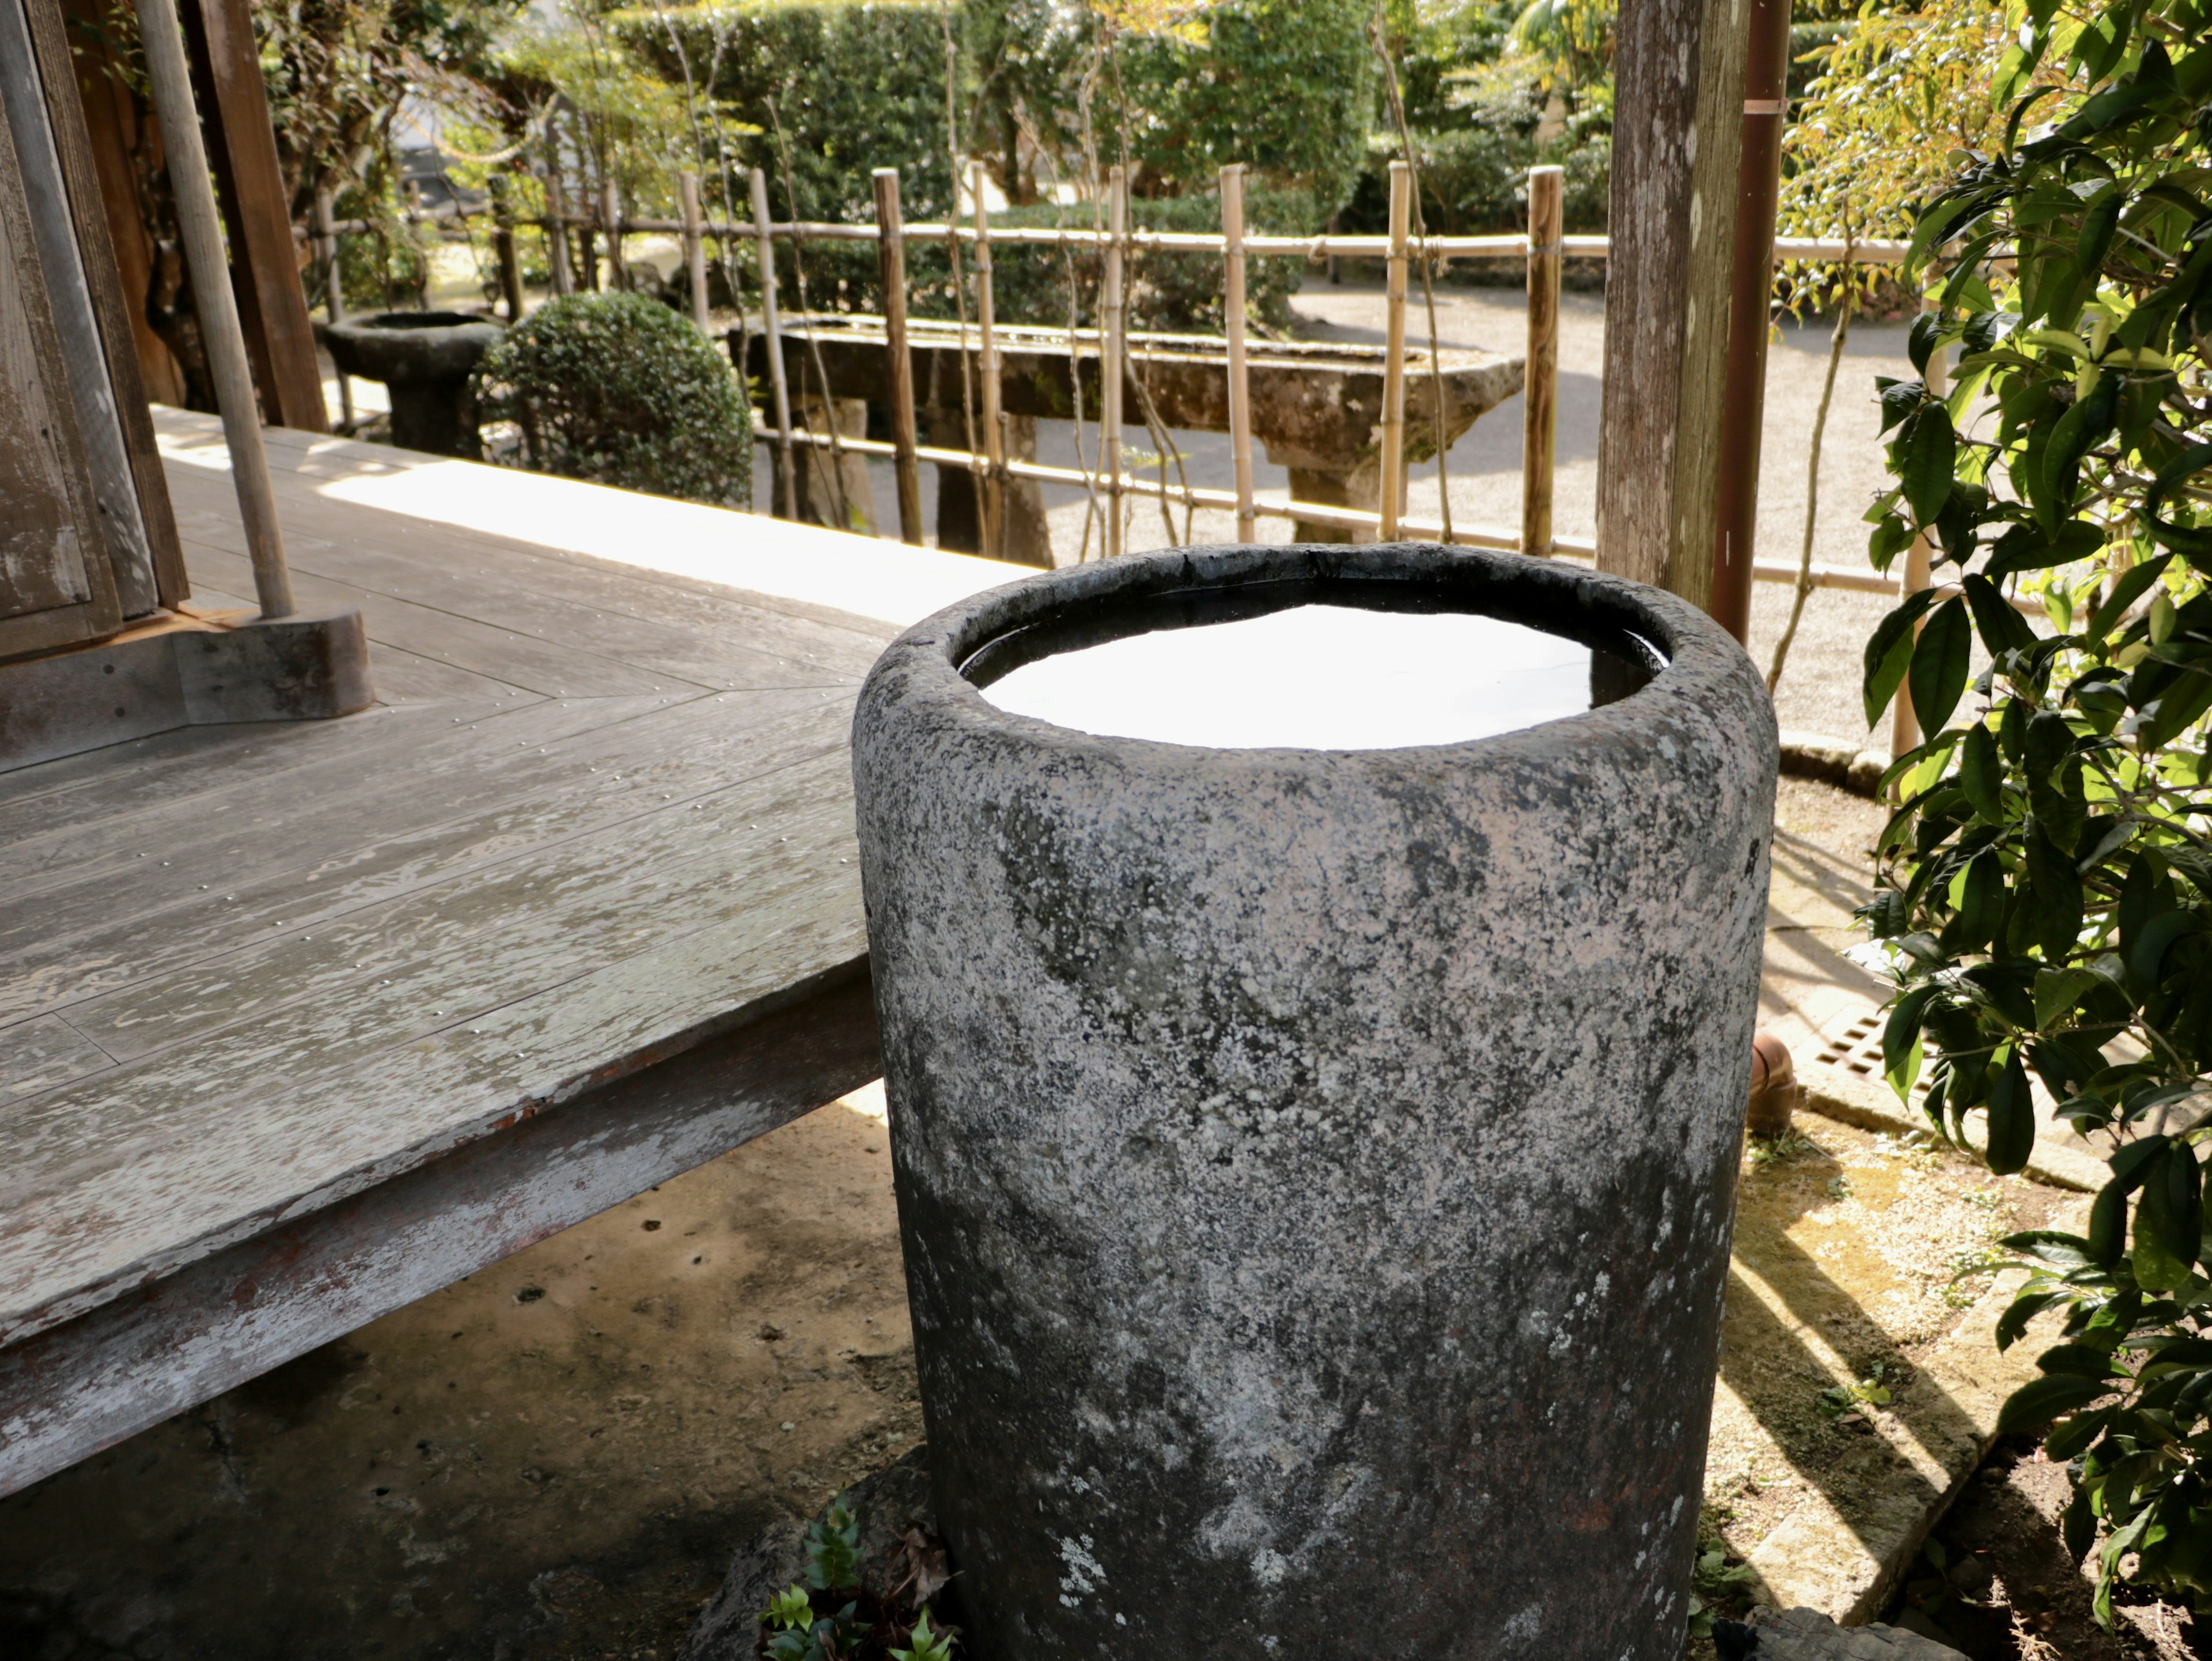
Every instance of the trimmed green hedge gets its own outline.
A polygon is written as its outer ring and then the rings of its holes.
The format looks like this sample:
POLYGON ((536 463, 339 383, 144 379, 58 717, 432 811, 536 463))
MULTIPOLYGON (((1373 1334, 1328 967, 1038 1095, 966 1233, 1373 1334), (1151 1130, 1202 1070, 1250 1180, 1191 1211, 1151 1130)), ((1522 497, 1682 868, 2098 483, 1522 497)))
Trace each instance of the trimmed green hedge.
POLYGON ((481 423, 512 422, 521 432, 523 465, 533 471, 717 505, 749 508, 751 499, 750 411, 724 355, 686 319, 643 294, 607 293, 574 295, 552 301, 507 332, 486 353, 474 378, 481 423))

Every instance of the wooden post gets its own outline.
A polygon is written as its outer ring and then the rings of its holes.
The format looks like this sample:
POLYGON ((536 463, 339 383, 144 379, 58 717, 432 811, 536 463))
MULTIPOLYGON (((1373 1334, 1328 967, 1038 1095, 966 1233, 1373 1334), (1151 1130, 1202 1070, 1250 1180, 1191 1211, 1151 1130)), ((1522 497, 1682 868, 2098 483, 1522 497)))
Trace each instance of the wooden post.
POLYGON ((1250 422, 1249 386, 1246 346, 1246 279, 1242 163, 1222 167, 1218 175, 1224 252, 1224 319, 1227 344, 1228 414, 1233 460, 1238 541, 1249 543, 1256 539, 1250 422))
POLYGON ((1404 441, 1406 362, 1406 302, 1411 193, 1411 167, 1402 160, 1391 162, 1386 297, 1386 337, 1379 487, 1379 537, 1385 542, 1397 539, 1405 490, 1404 441))
MULTIPOLYGON (((1893 759, 1919 745, 1923 737, 1907 688, 1901 684, 1892 704, 1891 752, 1893 759)), ((1931 580, 1930 545, 1926 537, 1916 537, 1908 547, 1902 581, 1902 598, 1928 587, 1931 580)), ((1896 797, 1901 786, 1893 786, 1893 799, 1896 797)))
POLYGON ((681 201, 684 228, 683 234, 693 320, 702 334, 709 333, 709 309, 703 222, 700 206, 699 182, 696 173, 687 170, 680 175, 681 201))
POLYGON ((981 420, 988 466, 982 495, 982 552, 990 558, 1005 558, 1005 424, 1002 418, 1001 368, 995 340, 994 295, 988 216, 986 202, 986 169, 981 162, 970 163, 970 194, 975 233, 975 274, 980 337, 981 420))
POLYGON ((220 188, 237 281, 234 300, 264 415, 270 423, 318 433, 328 431, 320 376, 252 24, 250 0, 185 0, 191 45, 204 94, 199 106, 208 153, 220 188))
POLYGON ((1527 269, 1527 332, 1524 380, 1523 478, 1521 552, 1543 558, 1553 553, 1558 344, 1563 232, 1563 167, 1549 166, 1532 168, 1528 175, 1528 255, 1527 269))
POLYGON ((560 175, 557 152, 550 152, 544 180, 546 210, 544 222, 552 294, 562 298, 575 292, 569 259, 568 228, 565 194, 560 175))
MULTIPOLYGON (((323 267, 324 297, 328 321, 334 324, 343 320, 344 310, 339 245, 335 226, 335 189, 326 181, 318 186, 315 196, 314 212, 318 257, 323 267)), ((356 417, 349 378, 343 370, 335 372, 342 423, 349 429, 356 417)))
POLYGON ((1126 231, 1126 172, 1117 164, 1109 173, 1108 239, 1104 252, 1101 315, 1099 453, 1107 488, 1107 517, 1102 545, 1103 557, 1110 559, 1121 554, 1123 540, 1121 441, 1126 342, 1123 245, 1126 231))
POLYGON ((168 162, 181 240, 225 433, 262 615, 272 618, 290 615, 295 606, 245 344, 225 261, 221 227, 173 0, 137 0, 137 14, 146 71, 168 162))
POLYGON ((525 297, 514 237, 514 218, 509 197, 509 180, 504 173, 493 173, 489 180, 495 222, 494 240, 502 295, 510 323, 521 321, 525 310, 525 297))
POLYGON ((902 222, 897 169, 887 167, 872 170, 878 236, 879 265, 886 334, 887 396, 890 405, 896 493, 902 541, 918 547, 925 543, 916 450, 918 446, 911 362, 907 338, 907 301, 902 222))
POLYGON ((1599 459, 1597 563, 1601 569, 1663 587, 1703 607, 1709 602, 1717 526, 1720 422, 1734 256, 1747 20, 1739 0, 1644 0, 1621 10, 1616 35, 1615 132, 1634 137, 1613 151, 1603 399, 1599 459))
POLYGON ((152 562, 157 601, 172 608, 189 595, 190 588, 137 349, 133 314, 143 309, 126 299, 125 287, 100 178, 100 166, 82 94, 84 84, 58 0, 28 0, 26 8, 52 133, 67 192, 73 237, 85 275, 99 334, 97 355, 102 362, 127 454, 137 514, 152 562))
POLYGON ((784 362, 769 212, 764 171, 757 167, 750 170, 750 189, 762 300, 763 324, 775 418, 781 437, 777 443, 777 464, 787 513, 795 519, 799 513, 794 462, 791 408, 784 362))
POLYGON ((628 291, 629 278, 623 259, 622 223, 617 182, 611 177, 603 179, 600 210, 608 249, 607 289, 611 292, 628 291))
POLYGON ((1776 223, 1790 52, 1790 0, 1753 0, 1742 116, 1737 233, 1732 278, 1720 452, 1718 527, 1714 549, 1711 614, 1741 642, 1747 642, 1751 600, 1776 223))
POLYGON ((79 447, 91 483, 97 515, 94 545, 82 552, 109 563, 123 618, 143 617, 158 607, 152 557, 114 388, 111 384, 93 297, 93 283, 80 245, 56 128, 32 41, 30 19, 17 0, 0 0, 0 103, 13 130, 19 178, 63 363, 66 395, 74 405, 79 447))

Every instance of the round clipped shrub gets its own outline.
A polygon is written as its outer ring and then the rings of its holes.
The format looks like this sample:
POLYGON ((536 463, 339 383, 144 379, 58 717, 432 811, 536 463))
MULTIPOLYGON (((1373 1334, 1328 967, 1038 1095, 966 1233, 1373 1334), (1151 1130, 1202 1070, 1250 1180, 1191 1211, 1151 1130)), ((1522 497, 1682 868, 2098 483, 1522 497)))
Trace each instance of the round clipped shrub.
POLYGON ((610 292, 556 298, 505 333, 484 355, 474 381, 483 424, 511 423, 520 444, 488 443, 488 453, 510 455, 529 470, 721 506, 750 507, 751 497, 750 409, 729 363, 690 321, 643 295, 610 292))

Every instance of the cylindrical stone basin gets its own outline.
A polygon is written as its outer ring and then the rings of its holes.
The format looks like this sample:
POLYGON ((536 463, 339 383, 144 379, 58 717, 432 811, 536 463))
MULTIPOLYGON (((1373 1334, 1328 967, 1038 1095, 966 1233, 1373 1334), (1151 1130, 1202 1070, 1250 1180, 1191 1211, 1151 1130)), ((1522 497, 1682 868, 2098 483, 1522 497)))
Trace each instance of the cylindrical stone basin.
POLYGON ((322 327, 322 337, 337 368, 343 374, 386 383, 391 394, 391 441, 394 445, 422 452, 476 459, 482 455, 469 380, 487 348, 501 337, 503 325, 465 312, 386 312, 354 317, 322 327))
POLYGON ((1396 545, 1188 550, 1083 565, 988 592, 938 614, 895 642, 868 677, 854 724, 858 818, 901 1226, 936 1498, 978 1661, 1163 1656, 1674 1661, 1686 1623, 1760 961, 1778 739, 1762 679, 1731 638, 1668 593, 1561 564, 1470 550, 1396 545), (1334 640, 1334 607, 1362 627, 1531 625, 1495 650, 1407 635, 1408 678, 1376 707, 1373 644, 1267 664, 1230 650, 1231 618, 1334 640), (1091 722, 1080 684, 1054 721, 1005 709, 1019 675, 1105 647, 1169 649, 1092 677, 1143 709, 1091 722), (1232 666, 1216 695, 1194 695, 1176 677, 1206 660, 1232 666))

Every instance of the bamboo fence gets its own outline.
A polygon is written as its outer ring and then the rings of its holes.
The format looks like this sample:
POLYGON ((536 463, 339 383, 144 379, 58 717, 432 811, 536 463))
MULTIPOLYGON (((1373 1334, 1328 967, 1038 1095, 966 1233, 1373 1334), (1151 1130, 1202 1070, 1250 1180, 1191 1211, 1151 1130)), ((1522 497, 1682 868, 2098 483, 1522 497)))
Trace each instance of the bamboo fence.
MULTIPOLYGON (((586 212, 568 210, 556 177, 547 178, 546 212, 525 218, 495 200, 494 245, 510 311, 521 290, 512 229, 526 223, 545 232, 553 292, 574 291, 567 231, 605 240, 611 282, 624 282, 623 240, 644 234, 680 238, 692 316, 708 315, 706 246, 751 246, 757 264, 774 423, 757 431, 775 450, 781 502, 796 512, 795 450, 810 447, 892 460, 902 539, 922 542, 918 468, 923 462, 968 471, 976 478, 986 554, 998 551, 1006 481, 1080 485, 1103 504, 1103 548, 1109 556, 1121 548, 1125 502, 1133 498, 1234 513, 1242 538, 1253 535, 1259 518, 1287 519, 1382 538, 1403 536, 1588 561, 1595 543, 1552 530, 1559 289, 1565 259, 1607 258, 1609 237, 1562 234, 1558 169, 1531 170, 1528 232, 1474 236, 1418 236, 1408 232, 1409 170, 1394 163, 1388 234, 1250 235, 1243 228, 1243 167, 1221 169, 1222 229, 1217 234, 1130 229, 1121 170, 1109 171, 1104 229, 992 226, 983 208, 981 164, 970 164, 971 222, 902 222, 896 169, 877 170, 875 224, 772 220, 762 170, 750 171, 749 222, 712 219, 702 211, 696 176, 682 178, 683 218, 627 217, 611 188, 586 212), (1253 258, 1381 259, 1387 272, 1384 411, 1379 510, 1259 499, 1255 492, 1243 295, 1247 261, 1253 258), (1397 459, 1405 441, 1406 315, 1407 270, 1418 260, 1437 271, 1455 258, 1524 260, 1528 293, 1522 524, 1517 527, 1444 523, 1407 515, 1397 459), (1129 361, 1123 259, 1136 251, 1213 253, 1222 259, 1234 489, 1224 491, 1139 477, 1123 462, 1121 389, 1129 361), (1097 327, 1056 332, 1099 356, 1102 374, 1096 467, 1063 468, 1007 454, 991 251, 1009 246, 1100 249, 1103 277, 1097 327), (885 442, 794 423, 782 352, 786 326, 776 304, 774 248, 775 242, 877 242, 885 295, 888 384, 895 438, 885 442), (967 247, 975 320, 959 325, 981 393, 973 450, 919 443, 907 335, 904 246, 917 240, 967 247)), ((1903 242, 1775 238, 1776 262, 1900 263, 1903 242)), ((1862 568, 1813 565, 1812 586, 1897 596, 1911 581, 1862 568)), ((337 238, 375 231, 372 222, 333 220, 323 201, 313 232, 318 252, 334 266, 337 238)), ((1794 562, 1754 561, 1754 579, 1795 584, 1801 570, 1794 562)), ((468 224, 468 210, 453 204, 404 216, 413 222, 468 224)), ((334 280, 326 295, 333 317, 340 305, 334 280)))

